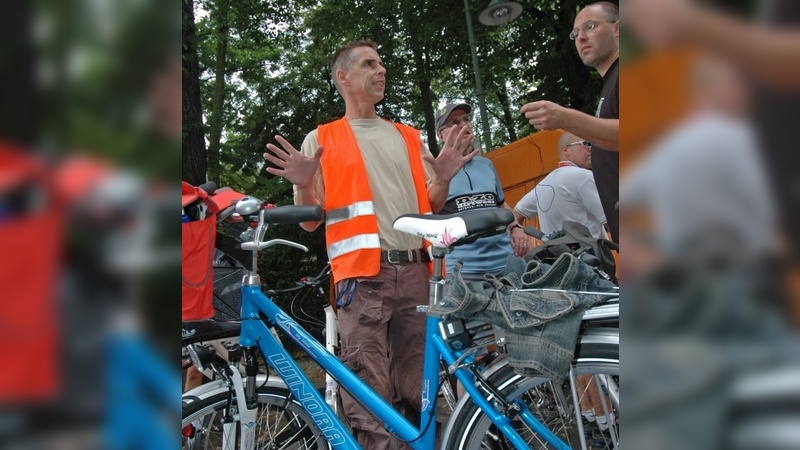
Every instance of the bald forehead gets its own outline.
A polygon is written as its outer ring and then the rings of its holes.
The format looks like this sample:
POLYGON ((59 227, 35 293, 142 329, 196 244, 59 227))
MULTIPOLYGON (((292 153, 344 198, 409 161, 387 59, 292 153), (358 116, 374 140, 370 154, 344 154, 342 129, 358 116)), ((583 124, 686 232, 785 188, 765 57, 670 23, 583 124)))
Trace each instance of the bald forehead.
POLYGON ((594 4, 588 6, 581 10, 575 18, 574 22, 574 26, 578 26, 581 25, 588 20, 601 21, 609 20, 608 14, 602 5, 594 4))
POLYGON ((564 132, 559 139, 558 144, 559 149, 563 148, 566 144, 573 142, 581 140, 577 138, 578 137, 568 132, 564 132))

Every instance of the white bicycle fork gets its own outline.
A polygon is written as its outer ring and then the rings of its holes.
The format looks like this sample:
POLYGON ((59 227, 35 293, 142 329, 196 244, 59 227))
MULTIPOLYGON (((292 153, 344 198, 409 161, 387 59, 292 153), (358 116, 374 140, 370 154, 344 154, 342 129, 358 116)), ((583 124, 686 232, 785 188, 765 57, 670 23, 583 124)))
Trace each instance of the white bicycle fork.
MULTIPOLYGON (((335 348, 339 343, 338 320, 334 310, 330 305, 324 308, 325 313, 326 333, 326 348, 331 354, 335 354, 335 348)), ((339 400, 338 383, 330 375, 326 373, 325 392, 325 400, 337 416, 341 416, 341 411, 339 411, 339 400)))

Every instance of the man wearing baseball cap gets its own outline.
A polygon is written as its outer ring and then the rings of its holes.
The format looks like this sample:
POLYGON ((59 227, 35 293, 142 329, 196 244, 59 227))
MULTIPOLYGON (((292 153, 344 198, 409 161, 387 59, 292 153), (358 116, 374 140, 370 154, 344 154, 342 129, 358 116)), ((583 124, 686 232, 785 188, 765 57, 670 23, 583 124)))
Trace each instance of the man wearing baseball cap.
MULTIPOLYGON (((501 183, 495 168, 490 160, 478 155, 464 165, 451 180, 447 198, 439 214, 450 214, 472 209, 495 207, 511 208, 506 205, 501 183)), ((451 274, 457 260, 461 260, 463 264, 461 272, 466 281, 467 276, 475 276, 477 280, 482 280, 485 273, 500 273, 505 267, 506 259, 512 252, 521 257, 528 251, 528 239, 521 227, 512 225, 508 233, 479 239, 473 243, 454 247, 446 259, 446 271, 451 274)), ((438 137, 443 143, 451 127, 467 128, 469 135, 474 135, 470 114, 471 106, 465 103, 450 103, 438 112, 435 123, 438 137)), ((471 152, 472 148, 468 147, 464 152, 471 152)))
MULTIPOLYGON (((528 251, 528 239, 521 227, 517 224, 504 233, 481 238, 472 243, 454 247, 445 259, 446 275, 452 276, 457 261, 462 261, 461 276, 465 282, 482 281, 485 273, 498 274, 505 269, 507 259, 512 253, 521 257, 528 251)), ((494 166, 490 160, 478 154, 463 166, 451 180, 446 201, 439 214, 451 214, 462 211, 481 208, 500 207, 510 208, 505 202, 502 186, 494 166)), ((459 127, 458 133, 466 126, 470 137, 474 134, 470 115, 471 107, 465 103, 450 103, 438 112, 435 123, 438 139, 444 142, 453 126, 459 127)), ((469 153, 475 146, 475 141, 473 136, 473 144, 464 151, 469 153)), ((463 388, 458 384, 458 395, 462 394, 463 388)))

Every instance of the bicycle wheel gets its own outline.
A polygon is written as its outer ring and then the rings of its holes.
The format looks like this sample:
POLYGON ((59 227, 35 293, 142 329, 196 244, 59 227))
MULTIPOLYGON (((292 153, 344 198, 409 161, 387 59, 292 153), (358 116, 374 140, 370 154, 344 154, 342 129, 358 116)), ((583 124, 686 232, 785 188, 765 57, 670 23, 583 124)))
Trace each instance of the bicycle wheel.
MULTIPOLYGON (((256 436, 255 449, 329 449, 330 447, 312 420, 297 401, 289 397, 289 391, 284 389, 270 387, 258 389, 259 410, 257 414, 255 436, 256 436)), ((202 400, 191 403, 185 406, 182 413, 183 450, 212 450, 223 449, 223 417, 229 394, 225 391, 202 400)), ((237 423, 235 448, 239 448, 240 427, 237 423)))
MULTIPOLYGON (((619 376, 618 329, 592 330, 590 335, 576 351, 576 358, 572 365, 578 401, 581 405, 587 404, 591 393, 591 403, 597 405, 596 412, 598 417, 606 418, 605 427, 597 425, 602 421, 596 419, 591 422, 583 420, 584 432, 582 436, 577 425, 582 416, 576 412, 569 377, 562 383, 556 383, 546 378, 527 377, 517 374, 504 360, 487 372, 488 380, 510 399, 520 399, 526 402, 529 408, 540 421, 574 449, 581 448, 581 439, 586 440, 586 447, 590 449, 618 449, 619 435, 619 376)), ((494 449, 514 448, 475 404, 465 398, 457 407, 452 422, 447 427, 443 438, 444 448, 463 450, 494 449)), ((512 423, 531 449, 549 449, 553 448, 518 419, 513 419, 512 423)))

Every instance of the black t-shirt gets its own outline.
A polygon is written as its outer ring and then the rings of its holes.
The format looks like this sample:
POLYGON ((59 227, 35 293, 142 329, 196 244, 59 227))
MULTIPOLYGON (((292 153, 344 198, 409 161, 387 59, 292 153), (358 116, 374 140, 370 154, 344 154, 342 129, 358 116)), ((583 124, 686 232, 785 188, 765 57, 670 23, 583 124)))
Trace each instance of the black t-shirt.
MULTIPOLYGON (((800 180, 800 165, 795 162, 797 145, 796 130, 798 122, 797 118, 800 111, 800 93, 772 87, 754 80, 752 96, 754 101, 755 121, 761 142, 763 158, 769 174, 782 222, 783 231, 787 236, 790 249, 787 254, 792 256, 794 264, 800 264, 800 180)), ((794 0, 775 0, 765 4, 765 23, 775 29, 791 29, 800 25, 800 4, 794 0)))
MULTIPOLYGON (((619 153, 606 150, 592 144, 592 170, 599 195, 608 224, 611 231, 613 241, 619 244, 619 216, 616 210, 616 205, 619 199, 619 153)), ((595 117, 604 118, 619 119, 619 78, 618 69, 619 61, 617 58, 603 77, 603 86, 595 117)))

